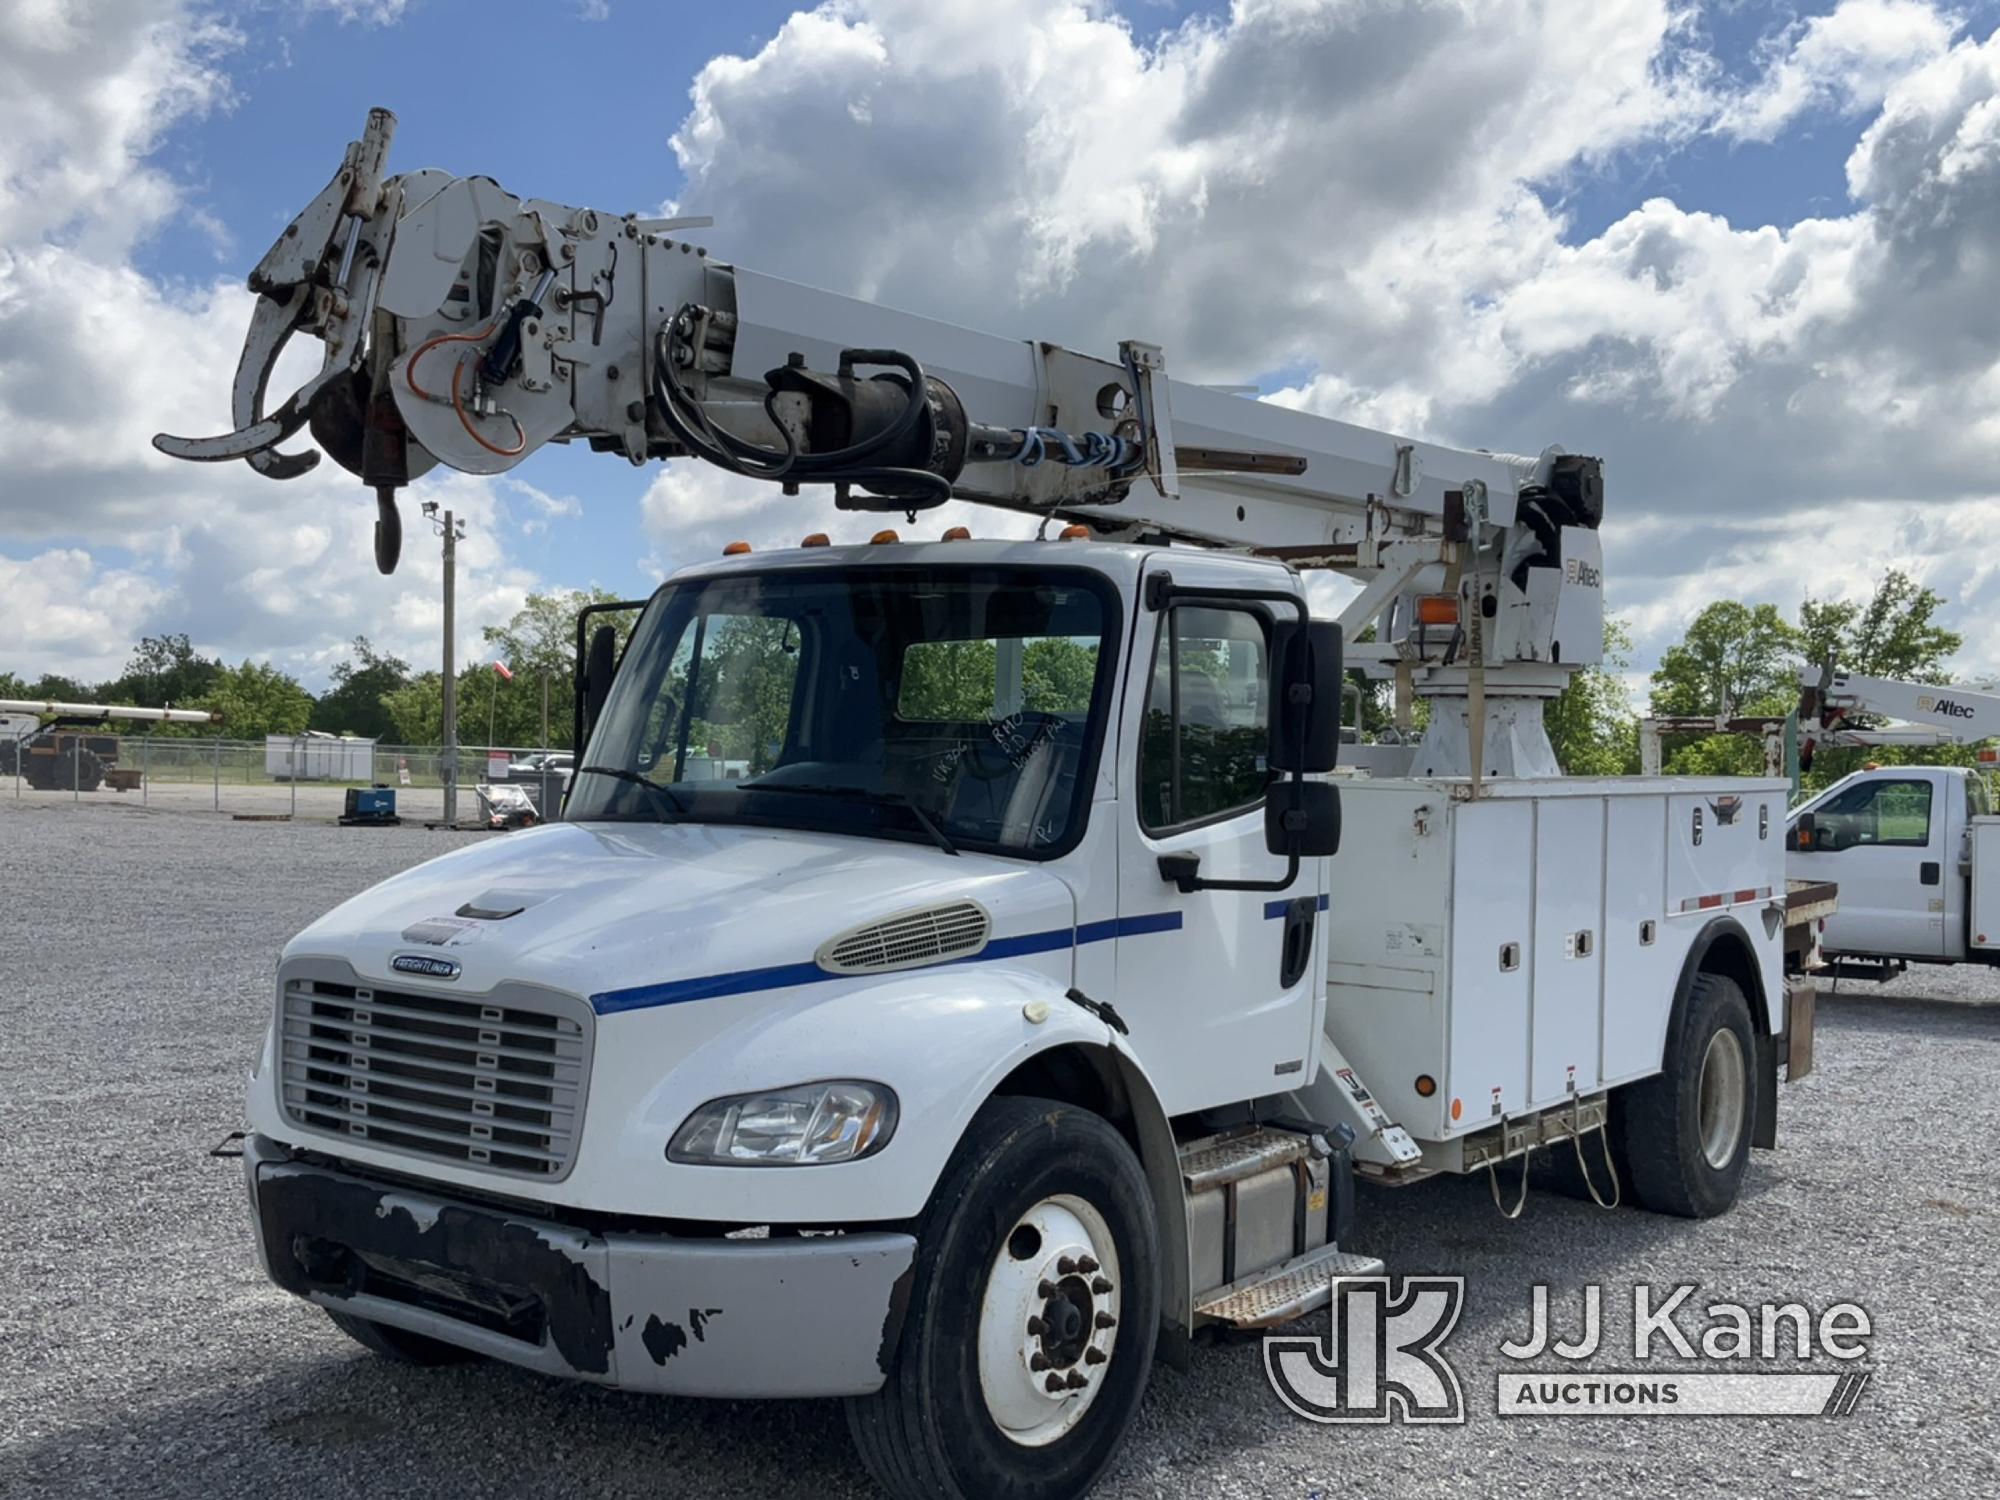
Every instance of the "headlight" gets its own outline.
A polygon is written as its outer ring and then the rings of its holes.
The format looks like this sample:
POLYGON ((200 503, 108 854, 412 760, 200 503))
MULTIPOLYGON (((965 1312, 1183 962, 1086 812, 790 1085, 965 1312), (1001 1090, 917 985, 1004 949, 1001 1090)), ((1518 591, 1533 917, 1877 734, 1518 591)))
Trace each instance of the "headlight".
POLYGON ((719 1099, 698 1107, 676 1132, 667 1150, 668 1159, 679 1163, 783 1166, 833 1163, 859 1160, 886 1146, 898 1119, 895 1093, 882 1084, 838 1079, 719 1099))

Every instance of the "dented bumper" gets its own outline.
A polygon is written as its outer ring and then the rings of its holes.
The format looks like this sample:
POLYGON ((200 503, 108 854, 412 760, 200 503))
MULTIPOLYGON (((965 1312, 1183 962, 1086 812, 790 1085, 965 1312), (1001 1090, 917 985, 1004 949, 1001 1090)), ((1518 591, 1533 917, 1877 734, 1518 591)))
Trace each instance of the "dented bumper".
POLYGON ((775 1239, 688 1238, 636 1231, 604 1233, 299 1160, 261 1137, 246 1142, 245 1167, 261 1261, 279 1287, 323 1306, 439 1339, 527 1368, 631 1389, 687 1396, 804 1397, 862 1394, 878 1389, 899 1333, 916 1241, 908 1234, 875 1231, 775 1239))

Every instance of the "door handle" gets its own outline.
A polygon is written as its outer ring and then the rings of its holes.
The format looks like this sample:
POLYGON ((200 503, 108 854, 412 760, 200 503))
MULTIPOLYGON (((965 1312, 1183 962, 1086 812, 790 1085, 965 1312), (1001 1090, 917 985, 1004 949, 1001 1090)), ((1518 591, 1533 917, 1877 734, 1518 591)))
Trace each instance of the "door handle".
POLYGON ((1933 861, 1925 861, 1920 864, 1920 883, 1925 886, 1938 886, 1941 881, 1941 866, 1939 862, 1933 861))
POLYGON ((1319 901, 1314 897, 1302 897, 1286 902, 1282 933, 1280 988, 1288 990, 1298 983, 1308 969, 1313 946, 1314 923, 1319 901))

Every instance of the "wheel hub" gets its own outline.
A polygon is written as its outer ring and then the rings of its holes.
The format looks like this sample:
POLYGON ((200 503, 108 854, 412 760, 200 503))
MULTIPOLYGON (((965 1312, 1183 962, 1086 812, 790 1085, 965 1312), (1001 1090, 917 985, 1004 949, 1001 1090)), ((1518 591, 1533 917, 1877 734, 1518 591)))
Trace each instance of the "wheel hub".
POLYGON ((1007 1438, 1026 1447, 1045 1446, 1070 1431, 1094 1401, 1115 1346, 1121 1301, 1115 1248, 1103 1217, 1083 1199, 1061 1194, 1034 1205, 1017 1223, 993 1261, 982 1298, 978 1343, 981 1388, 990 1415, 1007 1438))

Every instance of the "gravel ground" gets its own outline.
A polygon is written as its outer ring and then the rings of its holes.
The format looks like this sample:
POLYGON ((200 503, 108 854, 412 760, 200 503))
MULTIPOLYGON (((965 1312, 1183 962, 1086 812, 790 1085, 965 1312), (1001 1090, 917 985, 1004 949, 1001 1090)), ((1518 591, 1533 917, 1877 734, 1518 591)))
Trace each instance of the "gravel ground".
MULTIPOLYGON (((0 1052, 0 1493, 225 1496, 269 1494, 847 1496, 870 1494, 834 1403, 665 1402, 544 1379, 494 1364, 423 1373, 379 1364, 256 1274, 236 1165, 205 1154, 240 1118, 240 1084, 269 1006, 269 970, 281 940, 326 907, 384 875, 478 835, 243 824, 207 817, 0 805, 0 1052)), ((1268 1389, 1254 1341, 1200 1349, 1189 1372, 1160 1368, 1126 1452, 1096 1493, 1105 1496, 1541 1495, 1941 1495, 1989 1490, 1999 1475, 1993 1246, 2000 1200, 1986 1156, 2000 1132, 2000 981, 1964 967, 1822 998, 1818 1072, 1783 1095, 1784 1149, 1754 1156, 1743 1200, 1730 1216, 1700 1226, 1538 1193, 1518 1222, 1500 1219, 1482 1182, 1440 1182, 1397 1193, 1363 1190, 1361 1242, 1397 1271, 1464 1274, 1469 1305, 1447 1348, 1465 1383, 1471 1420, 1457 1428, 1320 1428, 1292 1418, 1268 1389), (1700 1283, 1700 1299, 1860 1301, 1874 1318, 1873 1385, 1846 1419, 1502 1420, 1493 1415, 1499 1342, 1525 1329, 1528 1290, 1549 1283, 1561 1326, 1574 1329, 1578 1286, 1606 1287, 1607 1351, 1621 1347, 1633 1283, 1700 1283)))

